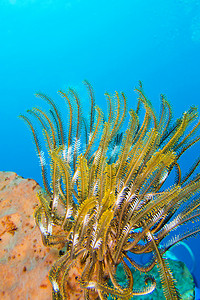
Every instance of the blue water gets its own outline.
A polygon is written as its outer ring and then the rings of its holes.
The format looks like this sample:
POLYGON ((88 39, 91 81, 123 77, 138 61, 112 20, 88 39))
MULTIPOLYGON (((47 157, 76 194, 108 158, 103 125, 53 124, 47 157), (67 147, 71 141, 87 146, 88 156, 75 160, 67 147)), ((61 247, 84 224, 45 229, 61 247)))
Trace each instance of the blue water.
MULTIPOLYGON (((139 80, 143 81, 145 91, 155 106, 158 107, 160 93, 166 94, 173 107, 175 117, 178 117, 193 104, 197 106, 200 102, 200 0, 72 0, 0 0, 0 127, 1 133, 0 156, 0 170, 13 171, 26 178, 33 178, 41 184, 40 168, 30 134, 22 120, 18 119, 18 115, 27 109, 39 104, 39 100, 33 96, 36 91, 41 91, 50 95, 55 99, 59 99, 56 93, 58 89, 63 89, 69 86, 76 88, 80 96, 86 94, 81 80, 87 79, 92 83, 96 96, 96 102, 100 105, 105 103, 104 91, 112 92, 116 90, 124 91, 128 97, 130 106, 134 107, 136 97, 133 91, 139 80)), ((195 256, 196 264, 193 273, 198 287, 200 287, 200 265, 199 248, 200 242, 199 237, 188 242, 195 256)), ((183 169, 187 169, 199 151, 199 145, 189 153, 183 164, 183 169)), ((182 248, 178 254, 186 263, 190 264, 189 259, 182 248)))

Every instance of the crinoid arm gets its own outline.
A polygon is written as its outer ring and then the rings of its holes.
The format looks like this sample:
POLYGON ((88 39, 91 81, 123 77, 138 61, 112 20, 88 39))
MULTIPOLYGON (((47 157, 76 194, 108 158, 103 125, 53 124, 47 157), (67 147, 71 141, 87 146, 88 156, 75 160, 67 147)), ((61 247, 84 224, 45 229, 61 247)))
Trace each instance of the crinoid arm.
POLYGON ((85 81, 89 96, 88 113, 84 114, 78 94, 74 89, 59 92, 63 102, 60 111, 61 101, 57 104, 48 96, 38 92, 37 96, 49 105, 49 112, 37 107, 28 111, 29 117, 21 116, 31 130, 40 160, 44 189, 38 194, 40 205, 35 212, 35 220, 41 232, 44 245, 61 249, 63 254, 53 265, 49 275, 53 290, 53 299, 61 300, 70 299, 69 285, 72 270, 79 270, 75 279, 76 285, 84 299, 107 299, 110 294, 116 299, 130 299, 134 296, 147 294, 154 291, 157 282, 151 277, 144 279, 144 285, 139 291, 134 288, 134 273, 131 272, 130 265, 145 275, 154 267, 158 267, 166 300, 180 299, 175 280, 164 255, 172 246, 188 238, 199 234, 200 200, 199 196, 200 184, 200 176, 197 172, 200 162, 199 157, 186 175, 182 173, 180 161, 186 151, 200 140, 199 130, 200 122, 194 123, 197 118, 197 110, 194 106, 186 112, 176 121, 172 123, 172 110, 165 96, 161 95, 161 107, 160 116, 157 116, 151 103, 145 95, 141 82, 137 88, 138 102, 136 109, 129 110, 129 119, 126 123, 127 101, 124 93, 106 94, 108 106, 107 114, 95 105, 94 92, 89 82, 85 81), (126 286, 121 286, 116 276, 116 270, 119 265, 123 266, 126 277, 126 286), (142 265, 134 260, 134 255, 150 255, 149 263, 142 265), (167 180, 176 174, 174 183, 166 189, 167 180), (43 130, 44 142, 40 138, 39 130, 43 130), (174 233, 180 226, 182 229, 181 234, 174 233), (144 118, 139 117, 142 108, 144 118), (33 125, 34 119, 39 127, 33 125))

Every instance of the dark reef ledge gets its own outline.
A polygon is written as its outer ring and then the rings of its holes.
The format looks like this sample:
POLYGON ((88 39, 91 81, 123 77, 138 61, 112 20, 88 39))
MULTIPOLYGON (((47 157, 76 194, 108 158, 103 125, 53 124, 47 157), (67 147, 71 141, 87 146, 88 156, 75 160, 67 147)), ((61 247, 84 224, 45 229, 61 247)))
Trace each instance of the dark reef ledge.
MULTIPOLYGON (((1 276, 0 285, 0 299, 8 300, 13 299, 49 300, 52 298, 51 293, 51 285, 48 276, 48 272, 53 263, 58 257, 58 251, 46 248, 42 243, 39 229, 36 227, 33 215, 34 210, 38 203, 36 194, 40 187, 33 179, 25 179, 12 172, 0 172, 0 272, 1 276)), ((195 287, 193 279, 186 266, 182 262, 170 260, 169 264, 174 275, 177 281, 177 286, 184 300, 194 299, 194 293, 195 287)), ((165 299, 162 290, 158 274, 157 268, 154 268, 151 273, 155 278, 157 282, 157 286, 156 291, 149 295, 140 297, 136 297, 133 299, 147 299, 151 300, 156 299, 165 299)), ((144 276, 137 271, 134 271, 134 289, 141 289, 144 285, 144 276)), ((117 275, 123 284, 125 279, 124 274, 122 274, 119 266, 117 275)))

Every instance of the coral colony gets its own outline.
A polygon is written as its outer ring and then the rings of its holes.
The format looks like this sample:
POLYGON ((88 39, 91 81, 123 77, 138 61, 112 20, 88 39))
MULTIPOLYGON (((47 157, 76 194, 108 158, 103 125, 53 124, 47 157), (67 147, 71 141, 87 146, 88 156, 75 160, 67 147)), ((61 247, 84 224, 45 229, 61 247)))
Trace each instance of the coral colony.
POLYGON ((155 265, 158 267, 164 293, 166 299, 181 299, 167 260, 164 255, 172 246, 199 233, 200 199, 198 195, 200 187, 200 175, 195 173, 200 161, 196 161, 187 174, 182 174, 179 161, 183 154, 200 139, 198 133, 200 122, 194 123, 197 118, 197 109, 192 107, 173 123, 171 108, 165 97, 161 95, 161 115, 157 117, 151 104, 144 94, 141 82, 136 90, 138 98, 136 110, 130 109, 127 117, 127 102, 124 93, 105 94, 107 101, 107 114, 103 114, 102 110, 96 105, 91 85, 85 80, 89 95, 90 109, 88 120, 84 115, 78 95, 74 89, 58 92, 63 99, 62 114, 55 102, 44 94, 35 95, 48 103, 49 109, 48 113, 37 107, 28 111, 30 117, 20 115, 28 124, 32 132, 39 157, 41 166, 44 188, 39 194, 40 205, 35 212, 35 220, 41 232, 44 245, 62 249, 60 257, 51 268, 49 276, 53 289, 53 299, 67 299, 67 287, 70 280, 70 271, 76 266, 80 267, 79 276, 76 276, 77 286, 83 290, 84 299, 107 299, 109 295, 116 299, 129 299, 133 296, 144 295, 153 292, 156 286, 155 279, 146 275, 155 265), (144 285, 140 290, 134 289, 134 274, 130 269, 130 265, 139 270, 144 278, 144 285), (120 286, 116 276, 116 270, 119 265, 123 267, 127 280, 126 286, 120 286), (43 132, 47 153, 43 147, 31 118, 35 119, 43 132), (148 254, 150 258, 146 264, 139 263, 134 256, 148 254), (166 180, 170 177, 175 178, 173 183, 166 189, 166 180), (178 227, 182 229, 180 234, 175 231, 178 227), (48 153, 48 159, 44 159, 48 153))

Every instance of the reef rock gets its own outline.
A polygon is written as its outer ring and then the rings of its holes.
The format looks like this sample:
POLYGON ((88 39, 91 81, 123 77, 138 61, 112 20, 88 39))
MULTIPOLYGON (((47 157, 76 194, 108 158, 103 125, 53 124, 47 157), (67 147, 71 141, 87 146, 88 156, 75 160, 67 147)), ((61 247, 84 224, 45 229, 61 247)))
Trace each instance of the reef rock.
POLYGON ((34 220, 33 213, 38 201, 36 194, 40 187, 34 180, 29 179, 25 179, 12 172, 0 172, 0 272, 1 276, 0 283, 0 299, 9 300, 17 299, 44 300, 48 300, 52 299, 52 289, 51 284, 48 278, 48 272, 53 263, 58 257, 58 250, 49 249, 43 246, 39 230, 36 225, 34 220))
MULTIPOLYGON (((168 259, 169 267, 173 274, 174 278, 176 282, 176 286, 178 289, 182 300, 195 300, 195 284, 193 278, 185 264, 183 262, 176 260, 168 259)), ((164 296, 161 282, 157 265, 151 271, 146 274, 146 276, 153 276, 156 282, 156 288, 151 294, 140 296, 134 297, 131 299, 144 300, 166 300, 165 296, 164 296)), ((136 270, 131 266, 131 270, 133 274, 134 282, 133 288, 138 291, 145 287, 145 275, 136 270)), ((123 268, 120 264, 117 269, 116 276, 120 285, 124 286, 127 284, 126 280, 126 276, 124 272, 123 268)), ((111 298, 108 299, 111 300, 111 298)))

